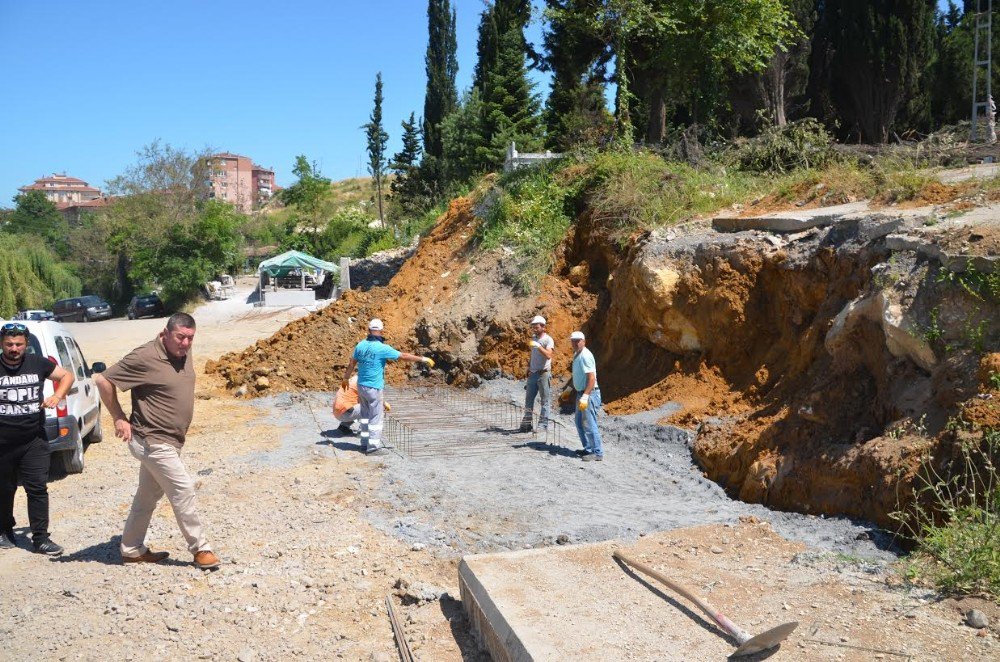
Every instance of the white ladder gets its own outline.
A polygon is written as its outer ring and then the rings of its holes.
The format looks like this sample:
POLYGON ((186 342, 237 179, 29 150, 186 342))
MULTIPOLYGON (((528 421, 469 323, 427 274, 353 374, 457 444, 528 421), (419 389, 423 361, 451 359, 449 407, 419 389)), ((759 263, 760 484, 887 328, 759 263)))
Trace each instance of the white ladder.
POLYGON ((971 142, 980 141, 979 128, 980 118, 985 119, 985 130, 981 140, 991 144, 996 142, 995 117, 996 108, 992 96, 992 0, 977 0, 974 29, 974 44, 972 84, 971 142), (981 78, 985 83, 985 91, 980 83, 981 78))

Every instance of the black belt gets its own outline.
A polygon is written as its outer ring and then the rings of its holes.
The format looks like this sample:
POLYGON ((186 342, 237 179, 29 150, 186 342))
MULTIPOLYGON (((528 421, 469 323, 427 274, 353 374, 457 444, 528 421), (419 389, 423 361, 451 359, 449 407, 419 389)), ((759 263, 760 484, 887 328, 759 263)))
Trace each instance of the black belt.
POLYGON ((534 371, 534 372, 529 371, 529 376, 532 375, 549 372, 551 370, 547 369, 543 369, 543 370, 534 371))

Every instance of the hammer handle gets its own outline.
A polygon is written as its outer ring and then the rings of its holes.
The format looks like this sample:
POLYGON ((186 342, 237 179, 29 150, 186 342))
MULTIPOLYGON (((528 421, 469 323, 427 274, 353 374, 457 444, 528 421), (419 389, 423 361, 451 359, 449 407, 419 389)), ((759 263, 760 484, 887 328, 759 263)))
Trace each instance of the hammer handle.
POLYGON ((685 597, 696 605, 726 631, 738 640, 739 644, 743 644, 752 638, 750 634, 740 628, 713 606, 685 588, 669 579, 661 573, 642 563, 628 557, 616 549, 612 555, 617 559, 653 578, 685 597))

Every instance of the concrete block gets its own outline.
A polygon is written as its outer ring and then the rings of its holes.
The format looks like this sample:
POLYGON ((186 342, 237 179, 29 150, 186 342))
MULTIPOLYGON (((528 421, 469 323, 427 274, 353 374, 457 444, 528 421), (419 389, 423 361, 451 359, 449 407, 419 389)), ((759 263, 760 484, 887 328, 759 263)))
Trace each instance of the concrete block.
POLYGON ((810 228, 830 225, 847 216, 855 216, 870 210, 866 201, 805 210, 790 211, 754 217, 718 217, 711 222, 714 230, 722 232, 736 232, 750 230, 759 230, 783 233, 800 232, 810 228))

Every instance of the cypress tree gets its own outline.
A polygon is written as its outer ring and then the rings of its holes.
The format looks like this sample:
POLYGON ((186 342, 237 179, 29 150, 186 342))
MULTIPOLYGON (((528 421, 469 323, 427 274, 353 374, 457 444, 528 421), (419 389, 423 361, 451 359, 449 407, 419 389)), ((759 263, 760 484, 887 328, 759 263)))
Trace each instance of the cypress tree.
POLYGON ((484 172, 487 166, 484 155, 488 153, 489 142, 482 133, 483 106, 479 89, 474 87, 465 93, 456 111, 447 117, 442 124, 442 133, 444 148, 445 177, 448 182, 461 183, 484 172))
POLYGON ((481 117, 482 125, 480 132, 485 142, 478 152, 479 167, 483 169, 499 165, 510 142, 516 142, 524 149, 533 149, 540 146, 539 100, 527 75, 528 46, 522 31, 530 18, 530 0, 497 0, 483 12, 480 24, 478 46, 479 56, 475 73, 474 88, 478 90, 482 105, 481 117))
POLYGON ((389 166, 395 175, 390 187, 396 205, 406 213, 411 213, 419 209, 423 190, 423 186, 419 177, 418 168, 421 152, 419 129, 413 112, 407 120, 402 121, 402 149, 393 156, 389 166))
POLYGON ((458 69, 457 52, 456 17, 449 0, 428 0, 428 45, 425 57, 425 65, 427 81, 423 117, 423 136, 425 156, 437 161, 442 157, 441 121, 456 108, 457 102, 456 78, 458 69))
POLYGON ((383 85, 381 76, 381 72, 377 72, 373 108, 369 122, 362 126, 366 132, 368 157, 369 155, 368 171, 372 176, 375 187, 378 213, 382 226, 385 227, 385 222, 383 206, 383 181, 386 169, 385 152, 388 135, 383 129, 382 118, 383 85))
POLYGON ((887 142, 899 119, 921 113, 920 105, 926 102, 919 89, 928 80, 928 69, 934 62, 935 13, 934 0, 824 0, 822 19, 825 23, 826 37, 829 41, 830 91, 831 102, 848 135, 872 142, 887 142))

